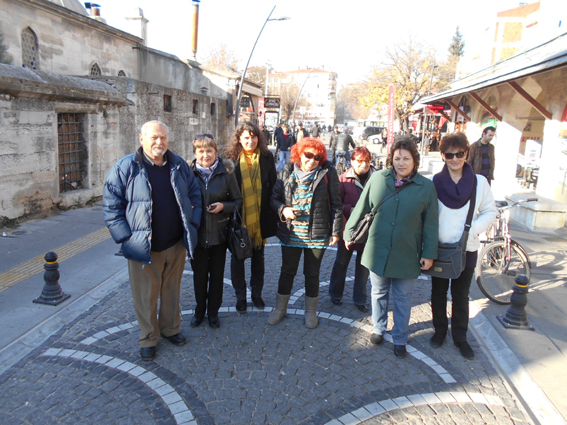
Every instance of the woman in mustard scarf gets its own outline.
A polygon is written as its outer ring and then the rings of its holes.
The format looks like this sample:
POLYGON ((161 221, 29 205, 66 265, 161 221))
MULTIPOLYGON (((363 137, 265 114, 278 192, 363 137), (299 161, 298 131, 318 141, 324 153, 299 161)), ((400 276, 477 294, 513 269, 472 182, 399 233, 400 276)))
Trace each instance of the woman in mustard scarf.
MULTIPOLYGON (((264 283, 264 247, 266 239, 275 235, 277 227, 277 217, 270 207, 270 200, 277 177, 274 158, 267 146, 264 137, 258 127, 250 122, 245 121, 238 124, 234 132, 229 146, 225 152, 226 156, 235 163, 235 175, 241 190, 244 201, 242 211, 243 223, 247 228, 254 245, 253 256, 251 260, 251 277, 250 282, 252 302, 256 308, 264 309, 265 304, 262 298, 262 291, 264 283)), ((244 313, 247 308, 245 272, 244 261, 239 261, 231 257, 231 278, 237 300, 236 308, 238 313, 244 313)))

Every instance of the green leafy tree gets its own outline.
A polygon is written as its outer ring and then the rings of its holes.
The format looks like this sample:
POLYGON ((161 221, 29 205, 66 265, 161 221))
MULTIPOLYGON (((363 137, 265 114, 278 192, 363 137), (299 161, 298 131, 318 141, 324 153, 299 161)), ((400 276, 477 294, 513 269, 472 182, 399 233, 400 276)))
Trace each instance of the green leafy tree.
POLYGON ((462 35, 459 30, 459 27, 457 26, 450 45, 448 51, 449 49, 450 56, 455 56, 458 58, 463 56, 464 54, 464 49, 465 43, 464 43, 462 35))
POLYGON ((4 37, 2 32, 0 30, 0 63, 11 64, 13 59, 11 54, 8 53, 8 48, 4 43, 4 37))

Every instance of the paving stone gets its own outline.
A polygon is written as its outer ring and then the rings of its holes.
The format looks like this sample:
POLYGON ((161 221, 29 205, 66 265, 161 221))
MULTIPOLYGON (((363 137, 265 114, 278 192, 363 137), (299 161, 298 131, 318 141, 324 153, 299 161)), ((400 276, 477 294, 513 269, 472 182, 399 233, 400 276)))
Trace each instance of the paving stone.
MULTIPOLYGON (((79 415, 85 424, 111 423, 164 424, 174 423, 179 407, 186 406, 199 425, 230 423, 257 423, 321 425, 380 401, 422 394, 465 392, 502 396, 506 407, 468 403, 433 404, 394 410, 369 419, 364 424, 395 423, 437 425, 466 419, 466 424, 516 418, 525 419, 517 402, 471 335, 471 344, 477 355, 477 361, 465 362, 450 343, 437 350, 429 350, 429 339, 432 334, 428 283, 414 291, 409 343, 452 375, 458 383, 448 386, 430 365, 411 355, 401 363, 393 356, 391 341, 377 348, 368 342, 368 332, 348 324, 352 320, 359 320, 365 327, 371 323, 370 316, 361 314, 347 301, 340 307, 330 303, 327 286, 321 286, 319 311, 342 322, 321 318, 319 328, 308 330, 303 326, 303 314, 290 314, 277 326, 266 326, 267 313, 251 310, 244 314, 221 311, 221 328, 213 332, 208 326, 189 328, 189 316, 183 317, 182 330, 191 342, 183 347, 175 347, 166 341, 160 342, 155 361, 146 363, 139 358, 138 331, 128 282, 124 282, 78 318, 53 335, 39 348, 0 377, 0 408, 5 416, 18 422, 25 412, 29 423, 40 424, 40 418, 48 418, 47 423, 69 423, 79 415), (157 393, 148 387, 148 381, 161 379, 164 397, 177 397, 173 413, 157 393), (82 360, 42 355, 47 349, 64 349, 66 354, 82 351, 82 360), (88 338, 97 334, 103 338, 94 341, 88 338), (116 369, 121 364, 130 374, 116 369)), ((281 257, 280 246, 267 246, 266 251, 266 268, 264 298, 270 308, 275 304, 281 257)), ((195 304, 192 288, 192 276, 184 274, 181 295, 182 310, 191 310, 195 304)), ((336 252, 329 250, 323 261, 321 281, 328 281, 336 252)), ((224 307, 234 307, 236 300, 229 284, 223 293, 224 307)), ((293 289, 294 293, 303 289, 303 277, 299 273, 293 289)), ((303 292, 289 309, 303 309, 303 292)), ((230 280, 230 256, 226 257, 225 278, 230 280)), ((344 294, 351 294, 353 281, 347 280, 344 294)), ((348 270, 349 277, 355 272, 353 261, 348 270)), ((249 265, 245 274, 249 280, 249 265)))

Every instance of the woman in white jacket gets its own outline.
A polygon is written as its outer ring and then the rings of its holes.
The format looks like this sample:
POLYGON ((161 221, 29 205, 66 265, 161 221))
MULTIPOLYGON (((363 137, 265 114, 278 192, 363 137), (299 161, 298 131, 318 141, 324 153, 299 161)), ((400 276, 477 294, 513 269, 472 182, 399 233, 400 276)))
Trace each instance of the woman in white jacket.
POLYGON ((474 174, 472 167, 466 162, 470 146, 464 133, 451 133, 442 138, 440 149, 445 165, 442 171, 433 177, 438 196, 439 208, 439 243, 457 243, 462 236, 469 208, 471 195, 476 189, 476 198, 472 223, 466 248, 466 267, 458 278, 449 280, 435 277, 432 278, 432 290, 431 303, 435 333, 430 340, 431 348, 438 348, 443 344, 448 330, 447 305, 447 291, 451 285, 452 305, 451 330, 454 343, 464 358, 474 359, 474 352, 467 341, 469 310, 469 290, 480 245, 479 234, 484 232, 495 220, 497 212, 489 184, 484 176, 474 174))

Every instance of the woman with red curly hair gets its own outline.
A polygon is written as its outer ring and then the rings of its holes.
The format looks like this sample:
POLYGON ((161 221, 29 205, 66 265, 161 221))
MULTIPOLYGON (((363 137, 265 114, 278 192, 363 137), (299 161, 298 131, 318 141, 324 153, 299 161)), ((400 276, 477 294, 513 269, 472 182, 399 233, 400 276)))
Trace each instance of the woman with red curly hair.
POLYGON ((282 246, 282 264, 275 309, 271 313, 267 322, 272 325, 279 323, 286 314, 294 279, 303 252, 304 255, 305 297, 305 326, 310 329, 318 326, 317 311, 319 292, 319 275, 322 258, 328 246, 336 244, 342 234, 343 222, 343 212, 337 171, 327 159, 327 149, 320 139, 307 137, 293 146, 291 153, 291 163, 284 166, 275 185, 271 200, 271 206, 277 213, 280 219, 276 235, 280 239, 282 246))

